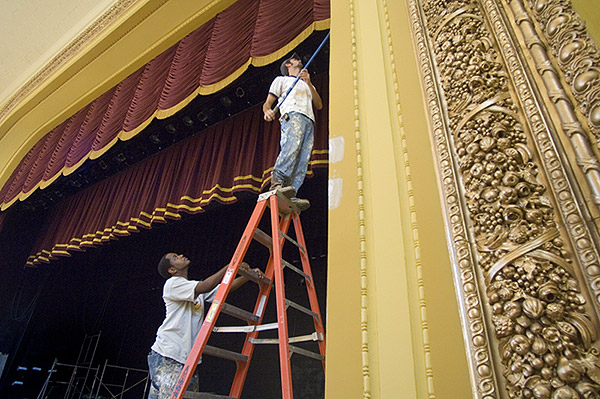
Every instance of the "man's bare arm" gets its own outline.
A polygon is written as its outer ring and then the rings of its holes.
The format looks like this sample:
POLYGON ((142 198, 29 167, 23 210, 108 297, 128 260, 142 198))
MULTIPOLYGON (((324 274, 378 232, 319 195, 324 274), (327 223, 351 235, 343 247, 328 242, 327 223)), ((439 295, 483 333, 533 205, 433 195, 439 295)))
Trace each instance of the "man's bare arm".
POLYGON ((263 106, 264 119, 267 121, 274 121, 276 116, 272 108, 277 99, 277 97, 270 93, 269 93, 265 102, 263 106))

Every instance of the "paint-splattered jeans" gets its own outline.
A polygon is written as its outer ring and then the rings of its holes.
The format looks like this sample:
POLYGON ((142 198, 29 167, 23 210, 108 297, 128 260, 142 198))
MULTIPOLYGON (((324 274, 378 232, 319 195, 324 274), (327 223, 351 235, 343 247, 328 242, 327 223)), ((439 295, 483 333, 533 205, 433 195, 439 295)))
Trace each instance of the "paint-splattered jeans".
POLYGON ((314 124, 312 120, 303 114, 296 112, 291 112, 283 116, 280 121, 281 125, 280 152, 275 163, 273 173, 276 173, 277 178, 286 185, 291 185, 297 192, 303 182, 305 177, 313 146, 314 138, 314 124))
MULTIPOLYGON (((182 370, 184 365, 172 359, 163 356, 152 350, 148 356, 148 362, 151 381, 148 399, 167 399, 171 396, 175 384, 182 370)), ((198 391, 199 385, 198 371, 197 369, 192 377, 187 389, 187 391, 198 391)))

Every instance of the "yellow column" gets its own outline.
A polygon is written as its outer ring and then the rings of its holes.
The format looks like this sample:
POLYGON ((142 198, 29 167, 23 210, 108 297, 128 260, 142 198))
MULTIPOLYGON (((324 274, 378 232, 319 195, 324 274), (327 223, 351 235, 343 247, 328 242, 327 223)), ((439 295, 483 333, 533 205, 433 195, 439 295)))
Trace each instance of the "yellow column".
POLYGON ((348 2, 332 1, 331 6, 332 17, 331 22, 330 55, 330 110, 329 121, 330 135, 328 263, 327 314, 327 331, 326 375, 325 382, 326 398, 359 398, 363 389, 361 311, 361 282, 360 217, 358 207, 359 200, 355 133, 352 44, 348 2))

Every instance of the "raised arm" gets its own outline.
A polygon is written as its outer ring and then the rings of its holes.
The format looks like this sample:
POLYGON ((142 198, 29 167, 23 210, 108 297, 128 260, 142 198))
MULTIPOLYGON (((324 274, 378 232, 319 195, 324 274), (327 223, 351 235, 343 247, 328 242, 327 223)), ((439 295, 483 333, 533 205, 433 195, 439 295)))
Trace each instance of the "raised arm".
POLYGON ((312 95, 312 101, 313 105, 316 110, 321 110, 323 106, 321 97, 312 83, 310 77, 308 70, 304 69, 300 72, 300 79, 307 83, 312 95))
MULTIPOLYGON (((200 281, 196 284, 195 291, 195 297, 202 293, 205 293, 209 292, 221 282, 229 265, 225 265, 224 267, 209 277, 204 280, 200 281)), ((237 289, 249 280, 245 277, 240 276, 235 279, 231 284, 231 292, 237 289)), ((239 267, 241 269, 249 270, 249 266, 246 262, 242 262, 239 267)), ((262 272, 257 268, 253 270, 255 270, 262 277, 262 272)))

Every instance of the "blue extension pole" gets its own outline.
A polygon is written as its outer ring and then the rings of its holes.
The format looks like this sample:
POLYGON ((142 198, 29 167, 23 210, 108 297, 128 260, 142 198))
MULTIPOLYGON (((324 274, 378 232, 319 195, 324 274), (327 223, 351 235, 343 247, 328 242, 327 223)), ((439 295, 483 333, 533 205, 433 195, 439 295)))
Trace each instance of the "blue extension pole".
MULTIPOLYGON (((307 69, 308 67, 324 45, 328 39, 330 35, 329 31, 326 36, 321 43, 309 60, 303 67, 303 69, 307 69)), ((279 110, 280 106, 286 99, 300 78, 298 75, 292 85, 287 91, 280 102, 277 104, 273 110, 276 115, 279 110)))

